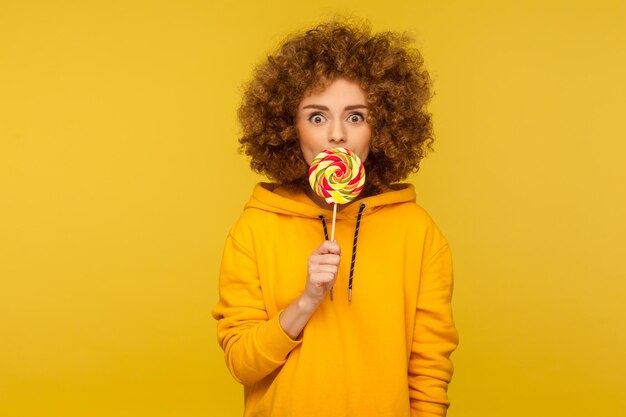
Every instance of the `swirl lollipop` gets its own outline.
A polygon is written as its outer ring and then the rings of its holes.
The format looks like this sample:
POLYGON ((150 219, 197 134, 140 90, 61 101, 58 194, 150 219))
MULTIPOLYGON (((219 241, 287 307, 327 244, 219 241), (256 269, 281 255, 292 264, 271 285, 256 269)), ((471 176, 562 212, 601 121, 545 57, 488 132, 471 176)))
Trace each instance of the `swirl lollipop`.
POLYGON ((363 189, 365 181, 365 171, 363 165, 357 155, 345 148, 336 147, 327 149, 317 155, 311 164, 308 172, 310 185, 314 191, 328 203, 333 205, 333 216, 331 240, 334 240, 334 235, 337 204, 345 204, 355 199, 363 189))

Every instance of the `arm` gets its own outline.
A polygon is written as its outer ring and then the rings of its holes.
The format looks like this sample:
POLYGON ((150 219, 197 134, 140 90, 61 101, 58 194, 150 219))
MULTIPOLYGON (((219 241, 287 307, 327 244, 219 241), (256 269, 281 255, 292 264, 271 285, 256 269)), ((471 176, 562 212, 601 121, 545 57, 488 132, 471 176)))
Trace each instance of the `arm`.
POLYGON ((292 339, 279 326, 278 315, 270 319, 267 313, 257 270, 257 263, 253 253, 229 235, 225 244, 221 267, 219 284, 220 298, 212 313, 214 318, 218 320, 217 331, 218 340, 225 353, 226 364, 234 378, 244 385, 252 385, 262 379, 284 363, 288 355, 300 342, 292 339))
POLYGON ((325 293, 335 280, 337 272, 323 263, 331 257, 335 257, 338 266, 338 255, 330 253, 335 247, 323 249, 327 243, 322 244, 309 259, 309 272, 305 291, 284 310, 272 318, 268 316, 258 275, 257 263, 254 254, 230 235, 226 241, 220 275, 220 299, 213 311, 214 318, 218 320, 218 340, 225 353, 227 366, 237 381, 248 386, 257 382, 285 363, 290 352, 301 343, 299 336, 302 330, 323 299, 325 293))
POLYGON ((422 272, 418 294, 412 348, 409 360, 409 384, 411 411, 413 417, 442 417, 446 415, 449 403, 447 397, 447 387, 453 372, 453 367, 449 357, 458 344, 458 335, 454 325, 451 308, 452 282, 452 267, 450 251, 446 244, 427 260, 422 272))
POLYGON ((313 253, 309 258, 308 265, 307 279, 305 289, 301 295, 284 310, 280 316, 280 325, 291 338, 298 338, 308 321, 324 299, 326 294, 335 283, 340 259, 340 249, 336 241, 324 241, 313 253))

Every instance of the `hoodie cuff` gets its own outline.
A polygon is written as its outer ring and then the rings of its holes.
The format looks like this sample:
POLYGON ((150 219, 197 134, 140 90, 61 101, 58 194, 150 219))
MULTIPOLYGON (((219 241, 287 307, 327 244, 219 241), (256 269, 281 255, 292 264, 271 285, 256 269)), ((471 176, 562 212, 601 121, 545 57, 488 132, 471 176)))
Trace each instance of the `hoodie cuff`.
POLYGON ((301 339, 297 340, 291 339, 285 332, 280 325, 279 318, 282 313, 282 310, 268 321, 265 326, 259 327, 257 335, 257 341, 260 348, 269 358, 275 361, 284 361, 289 353, 297 346, 301 344, 301 339))

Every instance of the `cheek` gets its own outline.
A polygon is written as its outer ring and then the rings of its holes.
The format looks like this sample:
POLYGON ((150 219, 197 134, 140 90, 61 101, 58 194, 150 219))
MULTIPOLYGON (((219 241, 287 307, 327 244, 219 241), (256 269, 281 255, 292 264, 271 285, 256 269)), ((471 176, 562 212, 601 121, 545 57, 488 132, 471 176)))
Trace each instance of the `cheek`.
POLYGON ((361 152, 358 154, 359 158, 360 159, 362 163, 365 163, 369 154, 369 149, 365 149, 365 150, 361 152))
POLYGON ((368 127, 367 131, 364 133, 361 144, 362 143, 360 151, 361 151, 361 155, 358 155, 362 158, 362 162, 364 162, 368 155, 371 148, 371 128, 368 127), (360 156, 362 155, 363 157, 360 156))
POLYGON ((314 158, 313 152, 314 152, 309 139, 306 134, 302 135, 300 131, 298 135, 298 140, 301 151, 305 161, 309 166, 314 158))
MULTIPOLYGON (((306 128, 297 128, 298 134, 298 140, 306 160, 307 158, 307 154, 314 153, 319 147, 319 141, 316 136, 316 132, 306 128)), ((312 155, 311 162, 315 155, 312 155)))
POLYGON ((312 160, 312 159, 310 155, 311 153, 308 147, 301 142, 300 143, 300 147, 302 154, 303 158, 309 166, 312 160))

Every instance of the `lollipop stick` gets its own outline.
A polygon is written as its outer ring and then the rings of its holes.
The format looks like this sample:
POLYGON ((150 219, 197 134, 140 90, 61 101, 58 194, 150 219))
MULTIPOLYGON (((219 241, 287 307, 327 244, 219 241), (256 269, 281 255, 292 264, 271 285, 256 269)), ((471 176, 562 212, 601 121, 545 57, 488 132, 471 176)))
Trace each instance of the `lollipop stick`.
POLYGON ((337 203, 333 204, 333 217, 332 222, 331 237, 331 241, 334 241, 335 229, 336 215, 337 207, 337 203))
MULTIPOLYGON (((337 205, 335 202, 333 205, 333 215, 331 233, 331 241, 334 241, 335 226, 336 216, 337 205)), ((334 297, 333 287, 331 287, 330 292, 330 300, 333 301, 334 297)))

